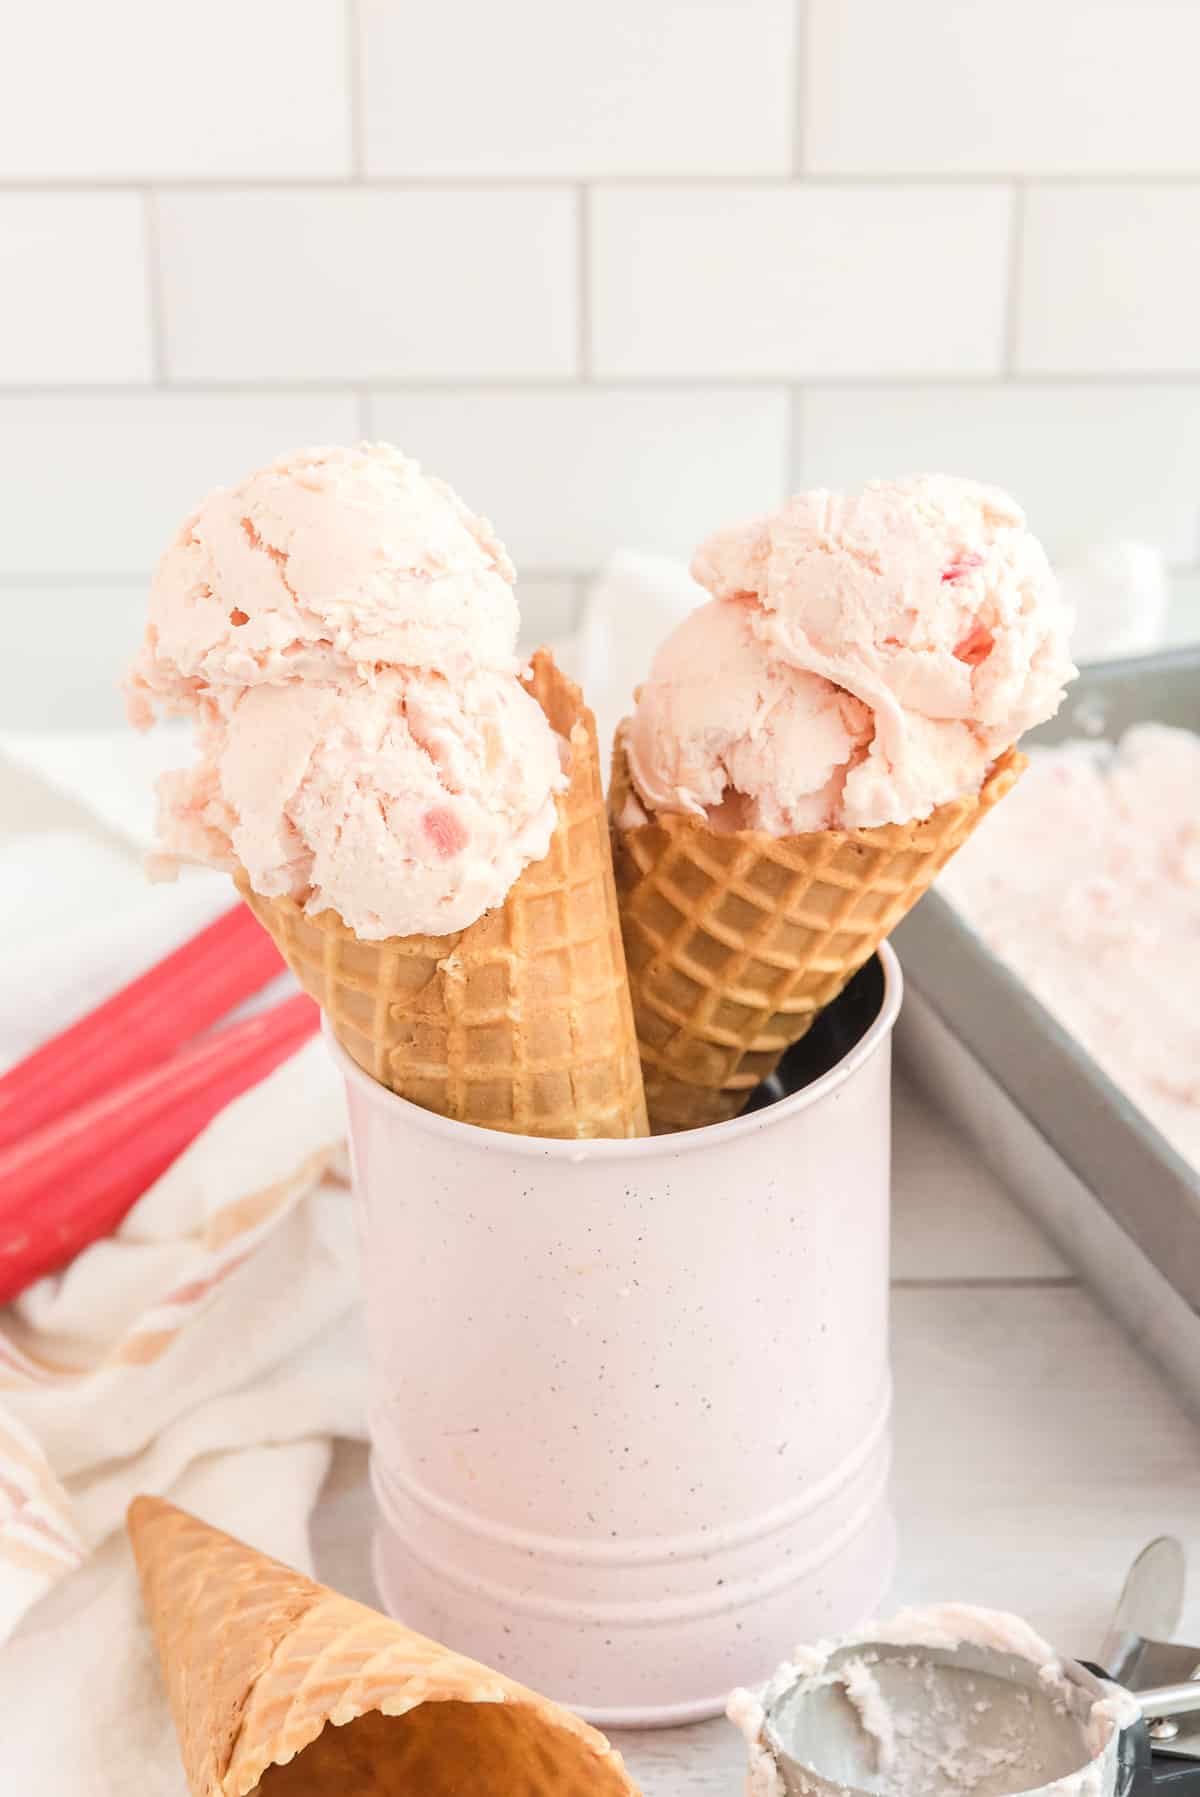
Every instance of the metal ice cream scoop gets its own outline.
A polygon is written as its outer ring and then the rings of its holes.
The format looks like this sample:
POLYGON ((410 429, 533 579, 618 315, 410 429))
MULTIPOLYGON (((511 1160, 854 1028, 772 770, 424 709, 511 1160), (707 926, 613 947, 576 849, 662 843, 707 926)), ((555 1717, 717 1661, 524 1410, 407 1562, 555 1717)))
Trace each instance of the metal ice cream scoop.
POLYGON ((1023 1654, 971 1641, 935 1646, 880 1640, 847 1642, 813 1666, 768 1687, 759 1738, 788 1797, 843 1797, 860 1792, 882 1797, 1092 1797, 1148 1797, 1169 1785, 1171 1797, 1200 1797, 1200 1675, 1200 1652, 1147 1638, 1147 1629, 1171 1633, 1181 1608, 1183 1560, 1179 1544, 1165 1540, 1150 1546, 1135 1564, 1103 1652, 1121 1683, 1096 1666, 1064 1659, 1044 1666, 1023 1654), (1146 1667, 1162 1668, 1172 1682, 1146 1688, 1138 1682, 1146 1667))
POLYGON ((1128 1574, 1115 1614, 1098 1656, 1110 1677, 1142 1699, 1173 1686, 1180 1691, 1182 1708, 1157 1710, 1148 1730, 1155 1752, 1167 1758, 1200 1759, 1200 1650, 1168 1639, 1177 1627, 1183 1603, 1187 1561, 1177 1539, 1165 1536, 1152 1541, 1136 1558, 1128 1574), (1193 1689, 1198 1695, 1189 1703, 1186 1698, 1193 1689))

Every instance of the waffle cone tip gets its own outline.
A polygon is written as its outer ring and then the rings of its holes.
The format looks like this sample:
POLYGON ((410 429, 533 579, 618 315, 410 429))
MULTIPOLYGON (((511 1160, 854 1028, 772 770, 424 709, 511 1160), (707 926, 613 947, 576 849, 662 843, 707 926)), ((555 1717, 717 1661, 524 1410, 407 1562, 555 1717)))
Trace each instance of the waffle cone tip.
POLYGON ((130 1506, 127 1519, 146 1610, 153 1629, 192 1797, 380 1797, 458 1797, 465 1791, 520 1797, 639 1797, 619 1758, 604 1737, 577 1717, 510 1679, 429 1640, 252 1549, 160 1499, 141 1497, 130 1506))

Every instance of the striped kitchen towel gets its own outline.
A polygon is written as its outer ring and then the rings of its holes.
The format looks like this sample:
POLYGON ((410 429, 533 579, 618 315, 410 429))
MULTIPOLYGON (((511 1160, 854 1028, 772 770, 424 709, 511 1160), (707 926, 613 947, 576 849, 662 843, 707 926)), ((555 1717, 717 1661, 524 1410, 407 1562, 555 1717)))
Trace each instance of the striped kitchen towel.
MULTIPOLYGON (((308 1564, 308 1524, 337 1436, 364 1438, 365 1351, 359 1317, 356 1237, 344 1167, 343 1094, 322 1042, 313 1040, 219 1115, 138 1202, 115 1233, 85 1250, 62 1273, 41 1279, 0 1315, 0 1787, 35 1797, 107 1797, 137 1784, 164 1794, 184 1790, 177 1755, 122 1524, 126 1504, 140 1490, 168 1494, 269 1551, 308 1564)), ((15 1058, 178 943, 229 902, 227 882, 148 889, 135 854, 74 829, 9 839, 0 845, 0 926, 8 951, 0 968, 0 1064, 15 1058)))

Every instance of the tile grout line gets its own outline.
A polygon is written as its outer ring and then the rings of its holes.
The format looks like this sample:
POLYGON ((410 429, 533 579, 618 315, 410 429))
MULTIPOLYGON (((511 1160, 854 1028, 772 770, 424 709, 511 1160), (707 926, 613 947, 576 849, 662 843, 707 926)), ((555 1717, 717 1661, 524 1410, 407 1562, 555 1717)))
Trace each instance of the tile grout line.
POLYGON ((584 385, 598 392, 663 393, 691 392, 699 397, 709 392, 784 390, 797 385, 812 391, 880 389, 886 391, 967 389, 973 391, 1041 391, 1054 388, 1098 388, 1121 391, 1143 388, 1173 388, 1193 391, 1200 386, 1200 367, 1178 369, 1058 371, 1024 370, 1010 379, 1001 371, 862 372, 827 375, 796 369, 762 373, 648 373, 581 378, 571 374, 498 375, 467 371, 455 376, 331 375, 327 377, 169 378, 160 390, 130 381, 0 381, 0 397, 51 399, 226 396, 251 395, 264 398, 321 393, 460 393, 466 391, 519 395, 542 392, 570 392, 584 385))
POLYGON ((346 15, 347 98, 352 178, 357 184, 366 180, 363 39, 361 13, 361 0, 347 0, 346 15))
POLYGON ((789 399, 785 446, 786 464, 783 492, 786 497, 801 487, 800 470, 804 439, 803 424, 804 402, 804 391, 802 386, 794 385, 787 390, 789 399))
POLYGON ((809 8, 806 0, 794 0, 795 12, 794 20, 795 40, 793 49, 791 97, 793 110, 791 146, 792 175, 798 178, 804 174, 806 162, 807 92, 809 68, 809 49, 808 40, 809 8))
POLYGON ((591 190, 587 183, 580 183, 576 190, 577 217, 576 224, 576 270, 577 292, 576 300, 577 318, 576 354, 578 363, 577 381, 590 385, 593 378, 593 366, 591 332, 591 245, 592 209, 591 190))
POLYGON ((1020 302, 1024 265, 1027 199, 1027 186, 1024 181, 1014 183, 1010 232, 1008 279, 1006 295, 1002 360, 1003 373, 1009 380, 1015 375, 1018 355, 1020 320, 1020 302))
POLYGON ((348 192, 363 188, 382 191, 462 190, 494 194, 497 190, 564 189, 585 181, 615 187, 689 189, 733 186, 775 188, 797 185, 834 188, 956 187, 1009 186, 1017 182, 1048 187, 1200 187, 1200 170, 1170 170, 1146 173, 1124 170, 1062 172, 1004 169, 981 171, 876 170, 840 171, 806 169, 800 177, 791 172, 657 172, 650 170, 634 174, 579 170, 540 174, 481 172, 475 175, 427 173, 419 176, 299 175, 266 173, 246 176, 160 175, 145 171, 92 179, 85 175, 0 179, 0 193, 67 192, 78 195, 117 191, 139 191, 151 184, 158 192, 272 192, 279 189, 348 192))
POLYGON ((146 265, 146 299, 151 358, 151 382, 156 389, 167 385, 166 312, 161 247, 161 236, 157 194, 150 186, 143 190, 143 228, 146 265))

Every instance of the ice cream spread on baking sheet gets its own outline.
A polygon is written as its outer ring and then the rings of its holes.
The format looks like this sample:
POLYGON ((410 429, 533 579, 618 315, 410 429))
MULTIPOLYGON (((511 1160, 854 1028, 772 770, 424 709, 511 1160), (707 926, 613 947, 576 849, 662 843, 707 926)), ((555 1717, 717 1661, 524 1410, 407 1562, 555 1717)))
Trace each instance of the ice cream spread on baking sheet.
POLYGON ((1130 729, 1117 745, 1081 740, 1032 751, 1030 768, 996 815, 945 870, 940 887, 994 951, 1007 961, 1184 1156, 1200 1168, 1200 735, 1149 722, 1130 729))
POLYGON ((473 516, 450 489, 386 444, 301 451, 209 496, 183 525, 154 576, 146 635, 129 686, 131 716, 144 727, 158 710, 192 717, 200 756, 195 766, 166 777, 160 789, 160 833, 167 860, 196 860, 247 876, 258 894, 294 898, 313 914, 330 907, 363 940, 458 931, 501 902, 525 867, 545 855, 556 821, 555 794, 565 786, 558 739, 517 676, 518 617, 511 562, 486 521, 473 516))
POLYGON ((758 1694, 739 1689, 731 1697, 728 1713, 748 1741, 750 1797, 790 1797, 795 1790, 863 1789, 887 1797, 983 1797, 1050 1788, 1062 1797, 1102 1797, 1120 1728, 1137 1714, 1131 1699, 1121 1692, 1099 1698, 1072 1681, 1059 1657, 1023 1620, 1007 1613, 953 1604, 903 1612, 886 1624, 869 1624, 839 1642, 798 1649, 758 1694))

